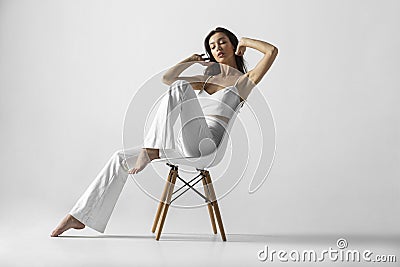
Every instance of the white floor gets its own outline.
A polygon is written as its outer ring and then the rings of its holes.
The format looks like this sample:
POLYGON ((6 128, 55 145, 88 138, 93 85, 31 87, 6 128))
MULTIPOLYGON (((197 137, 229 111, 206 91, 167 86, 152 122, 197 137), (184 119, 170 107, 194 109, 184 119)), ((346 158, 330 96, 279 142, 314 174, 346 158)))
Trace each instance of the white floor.
MULTIPOLYGON (((293 250, 301 251, 306 250, 314 250, 318 253, 325 249, 337 249, 336 242, 339 236, 277 235, 273 234, 263 235, 231 233, 227 235, 228 241, 222 242, 219 235, 205 234, 175 233, 164 232, 160 241, 156 241, 153 234, 131 234, 115 233, 99 234, 89 228, 82 231, 71 230, 56 238, 49 237, 50 224, 45 227, 40 227, 29 229, 19 229, 15 228, 15 232, 1 230, 0 249, 0 266, 4 267, 9 266, 263 266, 271 265, 270 258, 263 262, 258 259, 257 253, 267 245, 270 250, 284 250, 288 253, 293 250)), ((396 263, 369 264, 369 266, 399 266, 400 237, 366 236, 346 236, 349 249, 361 251, 369 248, 374 254, 396 255, 397 259, 396 263)), ((330 261, 327 256, 323 262, 319 262, 320 266, 335 266, 343 264, 347 266, 363 266, 365 262, 358 263, 336 262, 330 261)), ((308 266, 310 262, 281 262, 275 257, 273 262, 274 266, 279 263, 285 266, 308 266)))
MULTIPOLYGON (((251 211, 259 210, 263 207, 257 204, 257 198, 250 203, 240 206, 245 201, 222 200, 220 204, 228 241, 223 243, 219 234, 212 234, 207 208, 191 209, 181 209, 173 208, 169 210, 161 239, 157 242, 150 230, 158 203, 145 196, 134 186, 128 185, 124 190, 103 235, 87 227, 82 230, 70 230, 55 238, 50 237, 50 233, 63 217, 79 195, 79 192, 65 193, 59 188, 53 198, 45 198, 39 193, 29 197, 18 196, 1 202, 0 223, 0 267, 17 266, 41 267, 78 266, 191 266, 277 266, 309 266, 310 262, 304 261, 294 262, 287 257, 289 262, 282 262, 275 256, 272 263, 270 258, 263 262, 258 259, 258 252, 268 246, 269 252, 283 250, 287 252, 295 251, 314 250, 319 256, 323 250, 338 249, 336 242, 340 238, 346 238, 348 245, 347 250, 357 250, 361 252, 367 249, 372 251, 375 255, 394 255, 398 258, 396 263, 368 264, 366 266, 399 266, 400 256, 400 236, 384 235, 372 231, 368 234, 335 232, 325 235, 318 232, 311 234, 298 230, 304 228, 304 222, 288 221, 269 213, 269 220, 259 220, 262 216, 255 216, 246 206, 253 207, 251 211), (282 227, 277 227, 271 222, 281 220, 282 227), (232 209, 239 208, 243 212, 239 214, 232 209)), ((364 266, 366 262, 335 262, 326 257, 324 261, 310 264, 321 266, 364 266)), ((233 199, 245 199, 234 195, 233 199)), ((384 227, 380 226, 381 232, 385 231, 384 227)), ((86 187, 82 184, 81 191, 86 187)))
MULTIPOLYGON (((397 259, 396 263, 368 264, 366 266, 399 266, 400 256, 400 236, 378 234, 373 232, 369 234, 346 234, 341 232, 332 234, 309 234, 299 230, 305 222, 287 221, 280 217, 282 227, 276 227, 273 223, 277 218, 270 214, 270 220, 255 221, 263 216, 256 216, 244 207, 252 206, 251 212, 263 207, 256 205, 257 199, 243 206, 238 205, 243 201, 222 200, 220 204, 228 241, 223 243, 219 234, 213 236, 207 209, 180 209, 174 208, 169 210, 161 239, 157 242, 150 230, 158 204, 145 196, 134 186, 128 185, 124 190, 103 235, 87 227, 82 230, 70 230, 58 237, 50 237, 50 233, 63 217, 79 195, 79 192, 65 193, 59 188, 54 198, 45 198, 39 193, 29 197, 10 198, 1 202, 0 223, 0 267, 17 266, 41 267, 78 266, 191 266, 277 266, 309 266, 310 262, 305 261, 295 262, 291 261, 281 262, 276 255, 272 263, 270 258, 263 262, 258 259, 258 252, 268 246, 269 251, 276 250, 295 251, 314 250, 319 256, 323 250, 338 249, 336 243, 339 238, 345 238, 348 243, 348 249, 362 252, 367 249, 372 251, 375 255, 396 255, 397 259), (242 212, 239 214, 231 209, 239 207, 242 212)), ((321 266, 364 266, 366 262, 333 262, 327 256, 324 261, 310 264, 321 266)), ((232 198, 243 199, 234 195, 232 198)), ((380 227, 382 233, 386 229, 380 227)))

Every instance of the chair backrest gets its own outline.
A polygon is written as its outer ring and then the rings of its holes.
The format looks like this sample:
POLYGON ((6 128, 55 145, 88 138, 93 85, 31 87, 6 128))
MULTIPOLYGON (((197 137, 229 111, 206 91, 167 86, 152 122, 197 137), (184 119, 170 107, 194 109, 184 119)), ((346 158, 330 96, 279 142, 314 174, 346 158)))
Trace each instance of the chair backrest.
POLYGON ((229 138, 229 135, 233 126, 234 122, 235 122, 238 115, 245 102, 245 100, 239 103, 235 110, 235 111, 233 115, 229 121, 225 131, 221 140, 217 148, 214 152, 207 156, 213 157, 214 158, 210 165, 207 167, 211 167, 216 165, 221 161, 224 156, 227 146, 229 138))

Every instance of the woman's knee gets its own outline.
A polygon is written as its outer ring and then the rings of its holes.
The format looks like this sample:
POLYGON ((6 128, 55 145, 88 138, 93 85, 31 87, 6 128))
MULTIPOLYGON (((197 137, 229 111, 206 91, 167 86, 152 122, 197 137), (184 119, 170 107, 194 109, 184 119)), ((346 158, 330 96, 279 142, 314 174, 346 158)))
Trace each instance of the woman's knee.
POLYGON ((118 159, 119 162, 122 162, 123 159, 125 159, 125 154, 123 149, 119 149, 115 151, 114 152, 112 156, 114 158, 118 159))
POLYGON ((124 150, 122 149, 118 149, 113 153, 112 157, 116 163, 120 166, 125 170, 127 171, 128 168, 126 160, 126 156, 124 150))
POLYGON ((170 85, 170 87, 181 86, 190 85, 190 84, 187 80, 181 79, 179 79, 175 81, 170 85))
POLYGON ((185 92, 189 87, 190 89, 191 85, 188 81, 184 80, 177 80, 171 84, 169 88, 169 91, 176 91, 176 90, 182 93, 183 92, 185 92))
POLYGON ((169 97, 171 97, 175 98, 180 101, 187 102, 185 101, 190 100, 196 98, 196 94, 194 90, 189 82, 185 80, 178 80, 171 84, 171 85, 169 89, 169 97))

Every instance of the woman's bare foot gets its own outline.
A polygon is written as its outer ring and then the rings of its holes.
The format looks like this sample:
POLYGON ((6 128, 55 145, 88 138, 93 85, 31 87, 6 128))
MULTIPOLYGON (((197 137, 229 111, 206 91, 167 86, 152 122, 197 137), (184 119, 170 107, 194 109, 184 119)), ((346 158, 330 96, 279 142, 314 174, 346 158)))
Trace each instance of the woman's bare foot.
POLYGON ((67 215, 59 224, 53 232, 52 231, 51 237, 55 237, 61 234, 65 231, 71 228, 77 229, 81 229, 85 228, 85 225, 81 222, 68 213, 67 215))
POLYGON ((159 149, 147 148, 143 148, 140 153, 135 164, 134 168, 128 171, 128 173, 133 174, 137 173, 144 169, 148 163, 154 159, 159 158, 159 149))

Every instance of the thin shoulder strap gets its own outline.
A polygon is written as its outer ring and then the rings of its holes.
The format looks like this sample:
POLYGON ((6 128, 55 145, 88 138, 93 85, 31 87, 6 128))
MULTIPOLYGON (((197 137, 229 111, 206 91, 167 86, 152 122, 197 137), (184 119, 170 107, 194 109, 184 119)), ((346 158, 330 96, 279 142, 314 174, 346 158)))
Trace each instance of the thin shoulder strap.
POLYGON ((204 91, 205 86, 208 81, 212 76, 211 74, 206 80, 203 85, 202 91, 203 89, 204 91))

